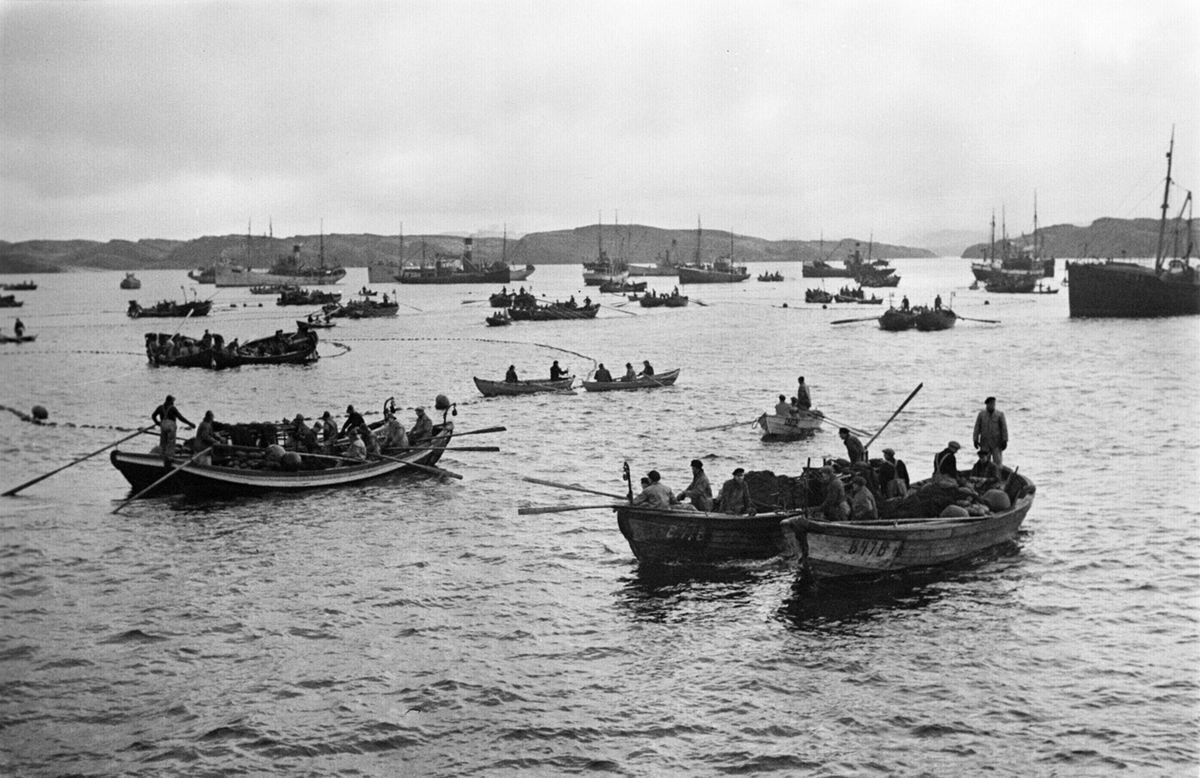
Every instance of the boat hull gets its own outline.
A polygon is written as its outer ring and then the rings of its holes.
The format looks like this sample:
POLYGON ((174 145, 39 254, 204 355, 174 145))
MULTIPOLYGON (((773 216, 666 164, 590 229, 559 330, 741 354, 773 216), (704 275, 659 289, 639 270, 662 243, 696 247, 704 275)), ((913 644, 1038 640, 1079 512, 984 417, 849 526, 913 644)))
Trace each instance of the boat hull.
POLYGON ((37 334, 32 335, 12 336, 0 334, 0 343, 6 344, 31 342, 35 341, 37 334))
POLYGON ((438 284, 442 285, 457 284, 508 284, 511 280, 511 272, 507 266, 483 271, 460 271, 443 269, 439 272, 433 268, 422 269, 407 269, 393 277, 390 281, 405 284, 438 284))
POLYGON ((861 524, 821 521, 800 517, 794 520, 795 533, 801 549, 808 548, 801 561, 814 578, 835 578, 884 575, 945 565, 973 557, 991 548, 1014 540, 1033 503, 1032 485, 1022 476, 1017 476, 1025 481, 1028 493, 1018 498, 1009 510, 987 516, 956 519, 901 519, 894 523, 861 524))
POLYGON ((821 424, 823 417, 813 413, 801 411, 799 415, 780 416, 771 414, 763 414, 755 423, 763 429, 762 441, 797 440, 811 437, 821 424))
POLYGON ((954 327, 958 317, 952 311, 945 309, 941 310, 925 310, 916 314, 914 324, 916 329, 923 332, 947 330, 954 327))
POLYGON ((656 510, 630 506, 616 508, 618 526, 639 562, 654 564, 708 564, 739 560, 768 559, 787 553, 787 546, 779 521, 794 514, 772 513, 743 516, 685 510, 656 510))
POLYGON ((1190 268, 1182 273, 1157 273, 1151 268, 1129 263, 1091 263, 1067 262, 1069 308, 1071 317, 1152 318, 1156 317, 1200 314, 1200 284, 1196 268, 1190 268))
POLYGON ((586 391, 596 392, 607 391, 624 391, 664 387, 673 385, 679 376, 680 368, 647 378, 639 378, 629 381, 618 380, 607 382, 583 381, 583 386, 586 391))
POLYGON ((221 269, 216 272, 214 284, 218 287, 244 287, 268 285, 294 285, 298 286, 329 285, 340 283, 346 274, 345 268, 333 268, 311 273, 286 274, 244 269, 221 269))
POLYGON ((570 392, 574 376, 555 380, 530 380, 513 383, 475 378, 473 379, 477 387, 482 394, 489 397, 520 395, 554 392, 570 392))
POLYGON ((527 307, 520 306, 509 308, 509 314, 513 321, 545 321, 594 319, 600 307, 597 302, 589 306, 582 306, 574 308, 551 305, 547 306, 527 307))
POLYGON ((878 320, 879 326, 882 330, 897 332, 911 329, 916 326, 916 314, 912 312, 908 312, 895 309, 890 309, 882 314, 878 320))
MULTIPOLYGON (((356 485, 398 473, 420 469, 412 465, 432 465, 438 461, 452 436, 452 424, 447 424, 432 440, 429 448, 404 454, 390 459, 382 459, 354 465, 333 467, 321 470, 301 470, 295 471, 242 469, 234 467, 187 464, 175 475, 143 496, 180 493, 192 498, 201 499, 296 492, 356 485)), ((169 472, 157 454, 139 454, 114 450, 109 459, 136 492, 145 489, 169 472)))
POLYGON ((814 264, 810 262, 804 262, 801 267, 802 271, 802 277, 817 278, 840 277, 850 277, 852 274, 850 270, 843 267, 841 268, 824 263, 818 264, 814 264))
POLYGON ((748 279, 751 275, 743 269, 736 269, 732 271, 722 271, 682 266, 677 269, 680 284, 740 283, 748 279))
POLYGON ((630 264, 629 276, 672 277, 677 275, 678 269, 676 265, 646 265, 630 264))

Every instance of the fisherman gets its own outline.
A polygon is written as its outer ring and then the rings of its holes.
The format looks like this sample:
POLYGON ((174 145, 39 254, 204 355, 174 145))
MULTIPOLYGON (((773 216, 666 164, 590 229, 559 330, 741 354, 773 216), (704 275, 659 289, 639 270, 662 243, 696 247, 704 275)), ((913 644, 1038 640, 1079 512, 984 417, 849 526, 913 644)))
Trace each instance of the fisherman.
POLYGON ((392 411, 388 410, 384 412, 385 423, 384 428, 384 448, 387 449, 408 447, 409 443, 407 435, 404 429, 392 411))
POLYGON ((631 363, 627 362, 626 367, 627 369, 625 375, 619 380, 624 381, 633 381, 637 380, 637 374, 634 370, 631 363))
POLYGON ((779 396, 779 402, 776 403, 774 411, 776 416, 786 417, 790 415, 792 407, 787 398, 786 395, 780 394, 779 396))
POLYGON ((584 302, 584 306, 585 308, 589 308, 591 307, 591 303, 590 296, 585 296, 584 302))
POLYGON ((334 445, 335 441, 338 436, 338 428, 330 413, 327 409, 321 418, 320 422, 322 433, 322 440, 325 453, 330 454, 334 453, 334 445))
POLYGON ((363 416, 355 410, 352 404, 347 407, 348 418, 343 424, 340 431, 343 436, 350 430, 357 428, 365 424, 363 416))
POLYGON ((961 449, 961 445, 957 441, 951 440, 945 449, 937 454, 935 457, 934 479, 944 479, 948 478, 957 482, 958 478, 958 471, 956 457, 957 451, 961 449))
POLYGON ((865 521, 879 518, 874 496, 866 484, 866 479, 862 476, 856 476, 852 479, 850 496, 851 516, 851 521, 865 521))
POLYGON ((934 307, 934 311, 940 311, 942 308, 942 300, 939 293, 939 295, 935 296, 934 307))
POLYGON ((883 487, 884 498, 902 497, 907 495, 909 480, 908 472, 904 461, 896 459, 894 450, 886 447, 883 451, 883 461, 878 474, 879 482, 883 487))
POLYGON ((357 428, 367 453, 372 456, 378 456, 380 452, 379 444, 375 436, 368 425, 364 424, 357 428))
POLYGON ((909 311, 910 305, 909 300, 905 294, 902 299, 901 306, 901 310, 906 312, 909 311))
POLYGON ((514 365, 510 365, 506 372, 505 381, 507 383, 514 384, 519 382, 518 376, 514 365))
POLYGON ((425 413, 424 407, 415 408, 416 420, 409 434, 411 444, 418 445, 426 442, 433 437, 433 426, 432 421, 425 413))
POLYGON ((981 479, 985 486, 997 483, 1001 480, 1001 473, 999 468, 991 454, 990 450, 986 448, 980 448, 978 451, 978 460, 972 467, 970 474, 973 479, 981 479))
POLYGON ((686 498, 690 499, 692 507, 699 511, 708 512, 712 510, 713 500, 711 485, 703 469, 703 462, 698 459, 694 459, 690 462, 693 474, 693 479, 690 485, 676 497, 677 501, 681 502, 686 498))
POLYGON ((839 434, 845 445, 849 461, 853 464, 866 461, 866 457, 864 447, 860 439, 856 436, 852 434, 848 428, 844 427, 839 429, 839 434))
POLYGON ((177 422, 182 421, 187 424, 189 428, 195 429, 196 425, 187 420, 178 410, 175 405, 175 399, 172 395, 168 395, 164 403, 156 408, 151 417, 154 422, 160 426, 160 445, 164 466, 171 466, 174 453, 177 429, 177 422))
POLYGON ((845 521, 849 518, 850 508, 843 485, 831 466, 825 465, 820 470, 821 477, 825 484, 825 498, 820 507, 827 521, 845 521))
POLYGON ((365 461, 366 457, 366 447, 362 440, 359 439, 358 428, 353 428, 349 430, 349 445, 345 455, 347 458, 360 461, 365 461))
MULTIPOLYGON (((214 413, 209 409, 205 414, 197 430, 194 441, 194 447, 198 452, 224 443, 222 438, 218 437, 214 429, 214 413)), ((197 463, 203 465, 212 465, 212 456, 211 451, 196 459, 197 463)))
POLYGON ((648 360, 644 360, 643 363, 644 367, 640 375, 647 377, 653 377, 655 373, 654 369, 651 364, 648 360))
POLYGON ((561 379, 566 373, 566 371, 562 370, 559 364, 558 360, 554 360, 550 370, 550 380, 557 381, 561 379))
POLYGON ((600 363, 595 373, 594 378, 595 382, 611 382, 613 381, 611 373, 608 370, 603 363, 600 363))
POLYGON ((1006 449, 1008 441, 1008 433, 1006 419, 1004 413, 996 410, 996 399, 993 395, 985 399, 985 408, 978 413, 973 432, 973 443, 978 448, 985 448, 990 452, 992 460, 998 467, 1002 465, 1003 459, 1002 452, 1006 449))
POLYGON ((309 453, 313 453, 319 450, 319 444, 315 433, 306 425, 303 413, 297 413, 293 422, 292 435, 297 451, 301 451, 309 453))
POLYGON ((25 331, 25 326, 22 321, 18 318, 16 318, 14 328, 17 338, 22 338, 25 331))
POLYGON ((739 467, 732 471, 732 477, 725 482, 721 488, 719 502, 719 510, 723 513, 735 515, 755 515, 755 508, 749 492, 749 488, 744 479, 745 470, 739 467))
POLYGON ((665 485, 661 483, 661 477, 657 470, 652 470, 647 473, 650 484, 643 489, 633 500, 634 505, 643 505, 648 508, 662 510, 670 509, 672 505, 677 504, 678 501, 672 491, 665 485))
POLYGON ((806 386, 804 376, 798 377, 798 387, 797 391, 798 405, 799 409, 806 411, 812 408, 812 401, 808 385, 806 386))

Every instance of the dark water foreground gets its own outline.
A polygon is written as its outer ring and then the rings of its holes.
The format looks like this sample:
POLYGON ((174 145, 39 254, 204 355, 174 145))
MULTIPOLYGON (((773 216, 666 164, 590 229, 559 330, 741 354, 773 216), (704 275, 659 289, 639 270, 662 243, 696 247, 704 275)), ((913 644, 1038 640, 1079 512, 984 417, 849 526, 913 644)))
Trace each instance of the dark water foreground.
MULTIPOLYGON (((950 299, 961 315, 1003 323, 965 322, 945 334, 883 333, 869 323, 830 325, 876 309, 805 306, 798 270, 783 265, 784 283, 688 288, 695 302, 685 310, 604 309, 596 321, 483 327, 488 288, 401 289, 398 319, 344 323, 323 336, 321 363, 305 368, 191 372, 146 367, 141 337, 179 324, 126 319, 126 302, 178 296, 182 272, 146 272, 141 292, 120 292, 116 273, 40 277, 20 314, 38 342, 0 350, 0 404, 25 410, 40 402, 62 426, 40 428, 0 412, 0 485, 8 488, 123 436, 171 392, 194 422, 210 407, 225 421, 343 412, 348 402, 375 411, 390 395, 406 410, 444 392, 459 403, 459 430, 506 424, 509 432, 461 441, 502 446, 501 454, 461 453, 442 460, 462 481, 404 477, 346 492, 193 505, 158 498, 109 514, 129 491, 102 455, 0 503, 0 770, 11 775, 806 775, 1195 775, 1198 682, 1200 320, 1070 321, 1063 295, 1002 297, 965 289, 972 277, 962 260, 898 262, 910 300, 950 299), (894 447, 918 478, 950 437, 969 445, 972 421, 985 395, 996 395, 1013 432, 1006 459, 1035 481, 1039 492, 1018 542, 949 572, 865 587, 801 590, 784 562, 665 572, 640 570, 606 509, 519 517, 519 505, 588 505, 605 499, 531 485, 525 475, 622 492, 622 461, 639 473, 655 466, 676 490, 685 486, 690 458, 701 457, 717 485, 737 466, 794 474, 806 460, 843 451, 833 428, 805 442, 765 445, 749 427, 697 433, 697 428, 757 417, 803 373, 827 415, 874 431, 920 382, 925 387, 872 448, 894 447), (683 368, 677 387, 646 393, 487 399, 477 395, 470 376, 500 378, 509 363, 531 377, 556 360, 582 374, 592 365, 581 354, 617 367, 649 357, 659 369, 683 368)), ((185 335, 214 331, 244 340, 290 325, 298 311, 223 289, 208 321, 183 323, 185 335)), ((531 280, 537 294, 583 296, 578 267, 539 268, 531 280)), ((363 285, 352 271, 344 293, 363 285)))

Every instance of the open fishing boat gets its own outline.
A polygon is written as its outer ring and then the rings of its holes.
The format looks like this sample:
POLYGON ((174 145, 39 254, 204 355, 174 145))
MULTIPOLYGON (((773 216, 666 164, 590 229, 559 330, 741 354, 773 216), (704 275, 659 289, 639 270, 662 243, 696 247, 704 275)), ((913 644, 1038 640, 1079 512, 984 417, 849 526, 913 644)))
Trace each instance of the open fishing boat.
POLYGON ((894 308, 890 308, 878 318, 879 327, 884 330, 889 331, 902 331, 911 329, 916 326, 916 312, 912 310, 905 310, 894 308))
POLYGON ((271 295, 280 294, 290 291, 300 291, 298 286, 283 284, 266 284, 253 286, 249 288, 250 294, 261 295, 271 295))
POLYGON ((276 304, 280 306, 295 305, 323 305, 340 302, 342 296, 341 292, 330 292, 319 290, 312 290, 290 287, 282 290, 276 304))
POLYGON ((572 392, 571 386, 574 381, 575 376, 567 376, 557 380, 541 379, 520 380, 516 382, 498 381, 477 378, 473 379, 477 387, 482 394, 489 397, 557 392, 572 392))
POLYGON ((654 564, 709 564, 738 559, 768 559, 785 554, 789 550, 779 522, 799 514, 792 512, 769 512, 749 516, 687 510, 659 510, 630 505, 615 508, 619 528, 639 562, 654 564))
POLYGON ((580 306, 557 302, 545 305, 523 306, 515 306, 509 309, 509 314, 514 321, 544 321, 594 319, 600 307, 598 303, 580 306))
POLYGON ((37 284, 32 281, 24 281, 26 282, 11 283, 2 285, 3 290, 8 291, 31 291, 37 289, 37 284))
POLYGON ((29 335, 12 336, 0 333, 0 344, 10 344, 32 342, 36 339, 37 334, 29 335))
POLYGON ((689 301, 689 297, 676 292, 663 298, 663 306, 669 308, 687 307, 689 301))
POLYGON ((249 365, 304 364, 317 361, 319 357, 317 350, 319 339, 318 333, 310 329, 303 329, 292 333, 281 333, 268 337, 246 342, 235 347, 213 350, 214 367, 220 369, 249 365))
POLYGON ((512 317, 505 311, 500 312, 486 317, 486 322, 488 326, 510 326, 513 321, 512 317))
POLYGON ((625 281, 621 282, 605 281, 599 285, 600 293, 612 293, 621 294, 642 292, 646 290, 648 282, 643 281, 639 282, 633 282, 625 281))
POLYGON ((758 275, 757 280, 761 282, 780 282, 784 280, 782 273, 778 272, 774 272, 772 273, 763 273, 758 275))
MULTIPOLYGON (((427 446, 386 458, 370 459, 364 462, 321 455, 299 454, 299 464, 293 469, 285 469, 286 463, 268 464, 261 450, 246 452, 243 447, 217 447, 211 466, 192 462, 144 496, 151 496, 179 492, 190 498, 205 499, 307 491, 315 489, 353 486, 394 474, 419 470, 436 463, 453 434, 453 422, 434 426, 434 436, 427 446)), ((159 454, 132 453, 116 449, 109 458, 136 492, 146 488, 170 471, 159 454)), ((182 451, 179 462, 186 461, 191 453, 182 451)))
POLYGON ((619 379, 605 382, 583 380, 583 386, 586 391, 596 392, 605 391, 620 391, 650 388, 656 388, 673 385, 679 376, 680 368, 649 376, 642 376, 628 381, 619 379))
POLYGON ((932 308, 923 308, 916 313, 914 326, 917 330, 925 332, 947 330, 954 326, 958 317, 953 311, 947 308, 936 309, 932 308))
POLYGON ((369 299, 351 301, 345 305, 340 305, 331 308, 327 305, 325 309, 328 318, 349 318, 354 319, 388 317, 397 316, 399 309, 399 303, 390 301, 386 294, 382 302, 369 299))
POLYGON ((131 272, 127 272, 119 285, 121 289, 141 289, 141 281, 131 272))
POLYGON ((789 523, 800 549, 800 565, 816 579, 890 574, 944 565, 973 557, 990 548, 1012 541, 1031 507, 1036 489, 1029 479, 1005 468, 1007 483, 1005 490, 1010 500, 1010 507, 1000 511, 963 517, 907 518, 876 520, 868 522, 832 522, 800 516, 789 523))
POLYGON ((811 303, 827 304, 833 302, 834 296, 830 293, 822 289, 807 289, 805 293, 805 301, 811 303))
POLYGON ((209 300, 178 303, 171 301, 162 301, 149 308, 143 307, 135 301, 131 300, 126 314, 131 318, 152 317, 185 317, 190 315, 196 317, 207 316, 211 309, 213 303, 209 300))
POLYGON ((330 329, 335 327, 336 323, 319 319, 315 319, 311 320, 296 320, 297 327, 301 329, 307 328, 312 329, 330 329))
POLYGON ((763 413, 754 424, 762 428, 763 432, 762 441, 798 440, 810 437, 820 426, 824 417, 820 412, 808 411, 799 411, 798 413, 785 416, 763 413))
POLYGON ((1032 293, 1043 277, 1040 271, 1020 271, 998 270, 993 272, 985 284, 986 291, 994 293, 1032 293))
POLYGON ((6 308, 23 306, 24 301, 16 299, 15 295, 4 295, 0 297, 0 307, 6 308))

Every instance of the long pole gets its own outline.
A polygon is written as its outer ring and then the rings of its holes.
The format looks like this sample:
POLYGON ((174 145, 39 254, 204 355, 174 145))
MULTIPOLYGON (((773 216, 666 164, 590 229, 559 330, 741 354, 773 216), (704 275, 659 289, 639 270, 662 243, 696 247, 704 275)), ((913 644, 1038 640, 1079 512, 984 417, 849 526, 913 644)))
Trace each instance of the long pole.
POLYGON ((107 450, 148 431, 157 425, 152 424, 86 455, 47 473, 4 492, 2 496, 13 496, 28 487, 48 478, 53 475, 107 450))
POLYGON ((1171 182, 1171 175, 1173 151, 1173 147, 1174 127, 1173 126, 1169 149, 1167 155, 1167 174, 1164 189, 1164 196, 1161 208, 1161 215, 1158 242, 1156 253, 1156 272, 1161 271, 1163 262, 1163 249, 1165 229, 1168 208, 1169 194, 1171 182))
POLYGON ((128 504, 150 491, 157 486, 178 473, 185 467, 204 455, 213 451, 211 446, 196 453, 186 461, 175 467, 165 475, 155 481, 151 484, 128 499, 112 511, 111 514, 116 514, 128 504))
POLYGON ((888 420, 872 438, 867 443, 864 447, 865 451, 879 436, 921 389, 924 383, 920 383, 892 415, 888 420))

